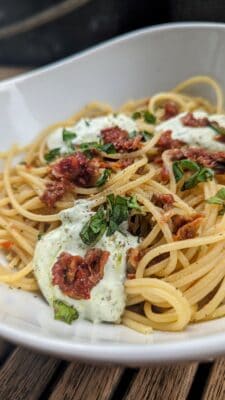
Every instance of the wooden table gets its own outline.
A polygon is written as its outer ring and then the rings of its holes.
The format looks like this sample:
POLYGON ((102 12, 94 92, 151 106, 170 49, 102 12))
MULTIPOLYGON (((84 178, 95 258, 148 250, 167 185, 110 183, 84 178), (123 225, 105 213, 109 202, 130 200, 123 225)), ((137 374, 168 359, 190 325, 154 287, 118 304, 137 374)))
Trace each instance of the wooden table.
MULTIPOLYGON (((38 399, 49 400, 120 400, 124 399, 131 400, 186 400, 198 399, 207 400, 225 400, 225 358, 216 361, 202 364, 194 363, 137 369, 120 367, 98 367, 81 364, 77 362, 70 363, 35 353, 29 350, 9 344, 0 339, 0 400, 34 400, 38 399)), ((0 68, 0 79, 17 74, 25 70, 20 68, 0 68)))
POLYGON ((225 360, 223 359, 210 363, 203 364, 191 363, 184 365, 175 365, 135 369, 119 367, 98 367, 81 364, 77 362, 65 362, 18 347, 0 341, 0 400, 34 400, 38 399, 49 400, 137 400, 190 400, 194 399, 211 400, 225 400, 225 360))

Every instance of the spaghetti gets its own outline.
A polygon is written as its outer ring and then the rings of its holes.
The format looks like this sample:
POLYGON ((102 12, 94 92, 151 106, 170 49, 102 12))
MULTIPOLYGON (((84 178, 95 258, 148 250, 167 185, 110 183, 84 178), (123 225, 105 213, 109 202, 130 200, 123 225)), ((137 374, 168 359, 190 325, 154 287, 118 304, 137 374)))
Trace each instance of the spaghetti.
MULTIPOLYGON (((176 86, 173 90, 135 101, 130 101, 121 107, 120 112, 130 117, 134 116, 139 132, 145 132, 149 138, 135 149, 107 153, 104 149, 97 150, 101 160, 113 170, 109 178, 102 187, 87 187, 80 185, 74 185, 55 201, 53 207, 47 206, 43 199, 43 194, 51 181, 50 171, 56 160, 46 163, 47 139, 52 131, 59 127, 68 128, 82 118, 91 118, 107 115, 113 112, 110 106, 98 103, 91 103, 69 120, 58 123, 41 133, 31 144, 24 147, 14 146, 8 151, 0 153, 0 157, 4 162, 4 168, 0 178, 0 246, 8 262, 0 267, 0 282, 28 291, 38 291, 39 287, 34 275, 32 263, 35 246, 41 235, 58 227, 60 223, 59 216, 60 211, 72 207, 76 199, 84 198, 92 199, 95 207, 104 204, 108 195, 135 196, 142 209, 142 216, 134 215, 132 222, 135 231, 146 225, 145 231, 137 248, 138 261, 132 265, 132 271, 125 283, 127 305, 121 320, 124 325, 146 334, 153 329, 164 331, 181 331, 191 322, 207 320, 225 316, 225 215, 221 210, 223 199, 209 202, 224 186, 224 177, 222 173, 214 174, 198 181, 195 185, 184 191, 184 186, 192 171, 185 166, 177 165, 183 176, 178 180, 174 171, 174 163, 192 158, 185 156, 186 146, 178 141, 171 147, 171 140, 165 145, 165 131, 155 129, 159 124, 181 113, 191 113, 200 109, 209 114, 221 114, 223 110, 223 98, 221 89, 217 82, 207 76, 196 76, 176 86), (216 98, 215 106, 204 98, 187 95, 183 92, 191 85, 207 84, 214 90, 216 98), (157 121, 150 121, 143 117, 147 111, 157 121), (15 156, 21 156, 21 162, 15 165, 13 161, 15 156), (165 147, 160 148, 159 143, 163 138, 165 147), (124 160, 130 160, 125 167, 124 160), (173 150, 180 151, 179 156, 173 150), (166 179, 162 176, 166 171, 166 179)), ((191 162, 199 164, 199 156, 195 155, 191 162)), ((211 160, 211 165, 215 166, 218 155, 211 160)))

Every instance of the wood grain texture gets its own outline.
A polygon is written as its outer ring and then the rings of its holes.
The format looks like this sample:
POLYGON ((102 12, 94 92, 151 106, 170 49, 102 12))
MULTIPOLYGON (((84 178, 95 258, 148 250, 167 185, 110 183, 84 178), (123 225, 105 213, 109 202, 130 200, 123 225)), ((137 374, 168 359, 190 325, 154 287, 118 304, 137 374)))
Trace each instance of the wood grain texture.
POLYGON ((225 360, 224 358, 216 361, 215 362, 205 387, 203 398, 203 400, 224 400, 225 398, 225 360))
POLYGON ((53 359, 43 355, 36 354, 31 351, 20 348, 17 348, 7 360, 0 370, 0 399, 9 400, 34 400, 38 399, 48 383, 60 362, 60 361, 53 359))
POLYGON ((197 368, 197 363, 194 363, 186 365, 180 365, 146 368, 140 369, 134 380, 132 385, 129 389, 124 398, 127 400, 163 400, 167 399, 176 400, 186 400, 190 388, 197 368))
POLYGON ((1 67, 0 65, 0 80, 6 79, 20 74, 28 71, 30 69, 23 67, 25 68, 19 67, 1 67))
POLYGON ((96 367, 74 363, 71 363, 51 394, 48 400, 60 400, 64 399, 69 400, 106 400, 111 398, 115 388, 119 381, 123 371, 123 368, 96 367))

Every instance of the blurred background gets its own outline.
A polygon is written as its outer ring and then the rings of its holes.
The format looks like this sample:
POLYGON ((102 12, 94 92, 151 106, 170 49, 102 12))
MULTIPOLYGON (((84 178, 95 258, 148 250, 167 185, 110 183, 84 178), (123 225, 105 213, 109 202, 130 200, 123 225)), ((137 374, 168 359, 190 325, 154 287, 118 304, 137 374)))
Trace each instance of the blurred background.
POLYGON ((0 65, 15 67, 33 67, 43 65, 62 58, 92 45, 126 32, 136 29, 162 23, 180 21, 210 21, 225 22, 225 0, 118 0, 0 0, 0 65))

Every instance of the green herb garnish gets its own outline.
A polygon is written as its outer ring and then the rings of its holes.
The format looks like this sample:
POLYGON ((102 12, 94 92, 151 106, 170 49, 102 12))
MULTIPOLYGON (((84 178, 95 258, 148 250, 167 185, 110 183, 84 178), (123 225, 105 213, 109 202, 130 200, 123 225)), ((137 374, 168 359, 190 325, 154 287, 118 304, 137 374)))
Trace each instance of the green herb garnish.
POLYGON ((68 144, 69 142, 70 144, 72 140, 76 137, 77 137, 76 133, 70 131, 66 129, 63 129, 62 135, 63 139, 64 142, 68 144))
POLYGON ((100 150, 108 154, 115 154, 116 152, 115 146, 111 143, 107 143, 105 144, 99 144, 99 147, 98 145, 99 150, 100 150))
POLYGON ((213 196, 206 200, 207 203, 212 204, 221 205, 222 207, 220 211, 219 210, 219 215, 224 215, 225 213, 225 188, 221 188, 216 194, 217 195, 213 196))
POLYGON ((86 153, 91 151, 92 149, 96 149, 104 152, 108 154, 111 154, 116 153, 116 150, 113 144, 111 143, 103 144, 96 142, 86 142, 88 143, 83 143, 79 145, 80 150, 86 153))
POLYGON ((71 154, 75 152, 74 147, 72 141, 77 135, 75 135, 77 134, 66 129, 63 129, 62 135, 64 143, 65 143, 67 147, 67 152, 66 150, 65 154, 71 154))
POLYGON ((184 173, 185 170, 198 171, 199 171, 200 168, 198 164, 188 159, 186 159, 179 161, 175 161, 173 164, 173 171, 175 178, 176 182, 177 182, 183 177, 184 173))
POLYGON ((85 143, 81 143, 79 146, 79 150, 83 152, 87 157, 91 159, 93 157, 92 150, 97 148, 98 144, 97 142, 89 142, 85 143))
POLYGON ((105 209, 102 205, 98 210, 83 227, 80 233, 80 236, 83 242, 88 245, 95 245, 99 241, 106 231, 106 235, 110 236, 117 231, 121 232, 120 225, 124 222, 128 220, 130 209, 136 209, 140 210, 140 206, 139 206, 135 197, 115 196, 114 194, 110 194, 107 198, 107 203, 105 209))
POLYGON ((37 240, 41 240, 41 239, 43 235, 43 233, 39 232, 37 236, 37 240))
POLYGON ((155 124, 156 122, 156 117, 151 113, 147 110, 143 111, 137 111, 132 114, 132 117, 134 120, 139 119, 143 117, 145 122, 151 124, 155 124))
POLYGON ((104 169, 103 173, 102 174, 98 179, 96 183, 96 187, 99 187, 105 184, 109 177, 111 173, 111 170, 107 169, 104 169))
POLYGON ((104 208, 100 207, 98 210, 83 227, 80 233, 80 236, 83 242, 87 245, 95 245, 100 239, 103 235, 107 227, 107 225, 104 208))
POLYGON ((181 191, 187 190, 192 188, 196 186, 197 184, 201 182, 205 182, 212 179, 214 175, 214 173, 212 169, 203 167, 196 163, 188 159, 187 159, 179 161, 175 161, 173 164, 173 171, 176 182, 180 181, 183 177, 186 170, 187 170, 195 172, 189 179, 185 181, 181 189, 181 191))
POLYGON ((44 157, 45 161, 49 163, 53 161, 56 158, 60 156, 60 148, 54 148, 44 155, 44 157))
POLYGON ((140 209, 139 205, 138 205, 136 197, 132 196, 133 197, 128 197, 116 196, 113 194, 109 194, 111 195, 107 196, 108 206, 107 212, 108 218, 108 227, 106 235, 110 236, 116 231, 120 231, 120 225, 124 222, 128 220, 129 215, 129 211, 132 209, 140 209))
POLYGON ((136 196, 131 196, 133 197, 127 197, 127 202, 129 210, 130 209, 136 209, 140 211, 141 209, 137 201, 137 200, 136 196))
POLYGON ((84 142, 86 143, 81 143, 79 146, 80 150, 89 150, 93 148, 97 148, 98 144, 99 146, 98 142, 84 142))
POLYGON ((143 115, 145 122, 151 124, 155 124, 156 122, 156 118, 153 114, 148 111, 144 111, 143 114, 143 115))
POLYGON ((132 117, 134 120, 139 119, 142 117, 142 116, 141 112, 137 111, 133 113, 132 116, 132 117))
POLYGON ((55 300, 53 301, 54 315, 54 319, 62 321, 68 324, 71 324, 74 320, 78 319, 79 315, 78 311, 72 306, 71 306, 60 300, 55 300))
POLYGON ((129 134, 129 138, 133 138, 137 136, 137 135, 141 135, 145 142, 146 142, 152 138, 153 137, 153 133, 146 131, 142 131, 138 132, 134 130, 135 131, 130 132, 129 134))
POLYGON ((114 196, 114 194, 110 194, 107 198, 108 202, 108 218, 109 222, 107 231, 106 236, 111 236, 115 231, 120 230, 119 227, 120 224, 125 221, 128 220, 129 213, 128 208, 128 201, 126 197, 118 196, 114 196))
POLYGON ((190 179, 185 182, 184 183, 182 188, 181 189, 182 191, 190 189, 194 187, 199 183, 208 181, 213 179, 214 174, 212 170, 209 168, 201 168, 200 171, 193 175, 190 179))
POLYGON ((151 133, 147 131, 141 131, 140 133, 142 136, 145 142, 151 139, 152 139, 153 135, 154 137, 153 133, 151 133))
POLYGON ((210 122, 212 121, 209 121, 209 126, 220 135, 225 135, 225 127, 220 126, 218 122, 214 121, 210 122))

